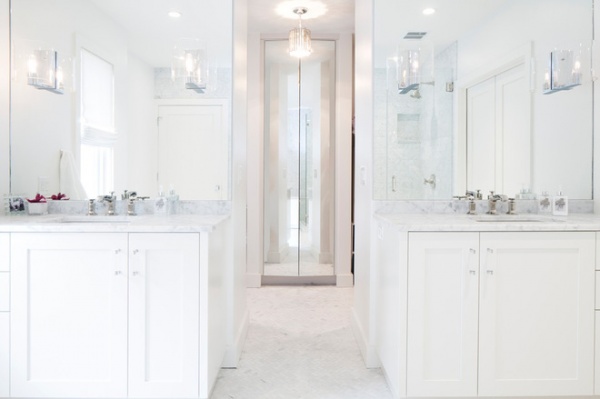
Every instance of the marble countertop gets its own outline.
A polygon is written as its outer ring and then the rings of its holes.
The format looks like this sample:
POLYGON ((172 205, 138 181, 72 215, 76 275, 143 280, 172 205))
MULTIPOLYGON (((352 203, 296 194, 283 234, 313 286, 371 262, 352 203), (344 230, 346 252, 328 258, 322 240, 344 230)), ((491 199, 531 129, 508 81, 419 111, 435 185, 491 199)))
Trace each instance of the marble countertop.
POLYGON ((169 232, 173 233, 196 232, 211 232, 222 222, 230 217, 228 215, 181 215, 159 216, 151 215, 129 216, 120 215, 112 216, 99 215, 93 216, 66 214, 48 214, 39 216, 21 215, 0 217, 0 232, 107 232, 169 232))
POLYGON ((390 224, 401 231, 427 232, 460 231, 492 232, 499 231, 600 231, 600 215, 590 214, 574 214, 567 216, 557 216, 542 214, 533 214, 511 215, 502 214, 494 215, 481 214, 477 215, 455 214, 418 214, 378 213, 374 215, 377 221, 390 224))

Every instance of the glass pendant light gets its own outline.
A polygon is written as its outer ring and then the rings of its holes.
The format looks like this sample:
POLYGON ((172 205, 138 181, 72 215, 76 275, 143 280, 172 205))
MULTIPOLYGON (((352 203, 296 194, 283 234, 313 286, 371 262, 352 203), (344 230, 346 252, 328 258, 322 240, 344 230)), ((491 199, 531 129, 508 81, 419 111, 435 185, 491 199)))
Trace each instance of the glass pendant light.
POLYGON ((288 51, 290 55, 295 57, 300 58, 310 55, 312 53, 311 36, 310 30, 302 27, 302 16, 307 12, 307 8, 304 7, 294 8, 293 12, 299 16, 299 24, 297 28, 293 28, 289 33, 289 46, 288 51))

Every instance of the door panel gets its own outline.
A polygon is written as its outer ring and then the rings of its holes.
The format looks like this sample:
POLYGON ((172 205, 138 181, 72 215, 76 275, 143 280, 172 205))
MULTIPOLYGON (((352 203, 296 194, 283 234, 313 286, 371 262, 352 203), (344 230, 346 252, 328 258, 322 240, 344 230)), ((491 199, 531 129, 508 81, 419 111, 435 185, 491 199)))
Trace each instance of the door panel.
POLYGON ((412 397, 435 396, 452 396, 465 397, 477 395, 477 360, 478 274, 478 256, 479 240, 478 233, 411 233, 409 237, 408 324, 407 394, 412 397))
POLYGON ((226 123, 227 113, 225 104, 215 100, 201 104, 197 104, 159 105, 158 170, 158 184, 163 186, 165 190, 172 186, 178 192, 181 199, 188 200, 192 199, 215 200, 228 199, 228 154, 227 127, 226 123), (194 182, 190 182, 190 174, 180 172, 185 170, 193 171, 194 182))
POLYGON ((595 245, 593 233, 481 233, 482 261, 480 297, 480 333, 479 394, 485 396, 591 395, 593 391, 593 349, 594 301, 594 267, 595 245))
POLYGON ((12 234, 11 307, 11 395, 19 397, 125 397, 127 392, 127 239, 125 234, 30 233, 32 234, 12 234))
POLYGON ((491 190, 514 197, 522 188, 531 186, 531 102, 524 66, 520 65, 490 78, 469 88, 467 92, 467 186, 469 190, 480 189, 486 192, 491 190))
POLYGON ((199 234, 169 234, 130 234, 129 239, 130 256, 129 309, 129 397, 197 397, 199 388, 199 273, 199 234))

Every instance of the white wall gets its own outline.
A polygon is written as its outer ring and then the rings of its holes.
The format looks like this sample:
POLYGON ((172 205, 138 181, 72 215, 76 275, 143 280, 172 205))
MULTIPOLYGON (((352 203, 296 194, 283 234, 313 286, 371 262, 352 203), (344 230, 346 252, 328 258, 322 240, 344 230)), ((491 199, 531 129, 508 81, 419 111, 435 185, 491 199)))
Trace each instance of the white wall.
POLYGON ((10 64, 9 27, 9 0, 0 0, 0 98, 0 194, 4 195, 9 193, 10 178, 9 173, 10 168, 9 147, 10 139, 9 130, 10 126, 9 124, 10 118, 9 109, 10 93, 9 89, 10 79, 10 72, 9 68, 10 64))
POLYGON ((231 290, 228 294, 230 317, 228 324, 228 349, 223 363, 223 367, 236 367, 241 354, 248 327, 248 311, 246 306, 245 279, 246 270, 247 196, 247 150, 248 90, 247 67, 246 62, 248 51, 247 5, 245 0, 229 0, 224 4, 231 9, 233 24, 233 84, 232 113, 233 117, 232 136, 232 236, 233 250, 231 256, 232 269, 231 278, 231 290))
MULTIPOLYGON (((596 214, 600 213, 600 162, 598 162, 598 157, 600 153, 600 124, 596 122, 594 126, 594 156, 596 160, 594 163, 593 172, 594 179, 593 183, 594 191, 594 209, 596 214)), ((594 82, 594 118, 596 121, 600 121, 600 94, 597 89, 598 87, 596 82, 594 82)), ((594 15, 594 22, 595 26, 600 26, 600 8, 597 0, 595 0, 594 15)), ((594 40, 594 44, 592 53, 594 60, 600 60, 600 46, 597 40, 594 40)), ((599 73, 595 73, 594 77, 596 78, 599 73)))
POLYGON ((377 367, 379 363, 375 349, 374 319, 375 314, 373 310, 376 305, 373 295, 371 273, 371 245, 372 185, 373 145, 372 140, 373 122, 373 12, 374 0, 356 0, 355 7, 355 126, 355 163, 354 210, 355 236, 354 274, 355 278, 353 313, 353 328, 367 367, 377 367))
POLYGON ((264 225, 264 208, 262 203, 264 188, 262 176, 263 172, 264 153, 263 120, 262 116, 264 112, 263 107, 263 81, 260 77, 262 68, 263 51, 259 34, 249 34, 248 39, 247 73, 248 77, 248 115, 252 116, 247 119, 247 161, 249 166, 247 170, 248 189, 247 193, 248 207, 248 236, 246 281, 247 287, 260 287, 264 264, 264 235, 262 234, 264 225))

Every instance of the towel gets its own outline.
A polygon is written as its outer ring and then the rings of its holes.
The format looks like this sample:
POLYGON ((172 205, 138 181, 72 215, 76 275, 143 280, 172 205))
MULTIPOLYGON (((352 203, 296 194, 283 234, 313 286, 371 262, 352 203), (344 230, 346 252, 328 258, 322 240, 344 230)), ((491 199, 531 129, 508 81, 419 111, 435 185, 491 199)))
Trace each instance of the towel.
POLYGON ((87 200, 88 197, 82 184, 79 178, 80 174, 71 151, 65 150, 60 150, 60 157, 59 182, 59 188, 61 193, 65 193, 71 200, 87 200))

